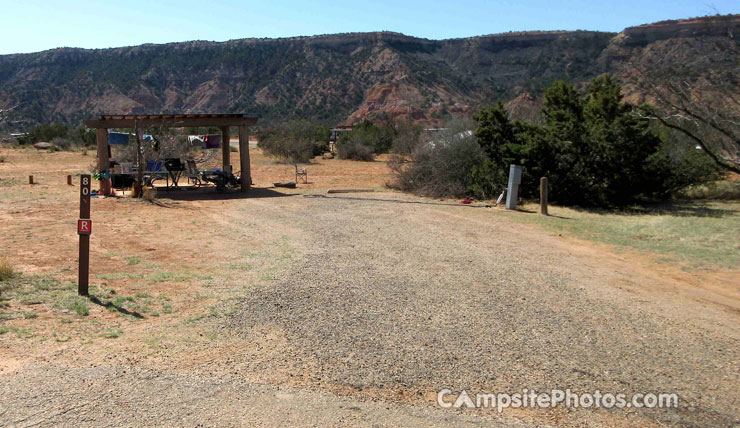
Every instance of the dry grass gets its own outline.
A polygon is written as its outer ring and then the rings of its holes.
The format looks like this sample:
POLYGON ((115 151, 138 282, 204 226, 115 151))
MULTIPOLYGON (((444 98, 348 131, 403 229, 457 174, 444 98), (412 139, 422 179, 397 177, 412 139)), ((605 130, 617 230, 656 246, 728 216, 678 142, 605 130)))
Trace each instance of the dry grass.
MULTIPOLYGON (((583 239, 591 240, 621 247, 626 247, 661 255, 664 261, 677 262, 685 266, 702 269, 711 268, 733 269, 740 266, 740 202, 677 202, 619 211, 613 210, 587 210, 550 206, 548 217, 537 214, 511 216, 520 221, 538 224, 550 229, 583 239)), ((525 205, 524 209, 537 212, 539 207, 535 205, 525 205)))

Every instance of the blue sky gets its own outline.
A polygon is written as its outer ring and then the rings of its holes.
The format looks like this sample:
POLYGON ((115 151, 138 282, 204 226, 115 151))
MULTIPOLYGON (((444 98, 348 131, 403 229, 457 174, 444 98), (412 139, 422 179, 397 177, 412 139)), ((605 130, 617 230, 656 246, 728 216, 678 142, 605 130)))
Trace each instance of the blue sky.
POLYGON ((194 0, 129 0, 122 2, 107 0, 0 0, 0 54, 32 52, 65 46, 99 48, 192 40, 212 40, 219 41, 251 37, 283 37, 334 33, 388 30, 415 36, 437 39, 463 37, 511 31, 536 30, 573 30, 577 29, 619 31, 626 27, 667 19, 674 19, 715 14, 740 13, 740 0, 691 1, 687 0, 464 0, 412 0, 330 1, 288 0, 284 1, 194 0))

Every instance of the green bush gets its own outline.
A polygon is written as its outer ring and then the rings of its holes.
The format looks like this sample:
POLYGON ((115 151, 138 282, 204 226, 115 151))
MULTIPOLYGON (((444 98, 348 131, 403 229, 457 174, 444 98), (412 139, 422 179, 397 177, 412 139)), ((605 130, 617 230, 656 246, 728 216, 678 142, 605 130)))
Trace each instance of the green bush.
POLYGON ((259 137, 259 147, 263 149, 265 153, 287 163, 307 163, 315 156, 321 155, 328 150, 328 143, 330 136, 329 128, 317 123, 304 120, 295 120, 286 123, 273 130, 262 133, 259 137))
MULTIPOLYGON (((394 133, 391 128, 379 126, 372 122, 368 121, 364 121, 353 127, 352 132, 345 132, 341 134, 337 143, 337 151, 341 159, 355 159, 354 157, 343 157, 342 153, 351 154, 363 153, 368 148, 375 154, 387 153, 393 145, 394 133), (350 144, 353 147, 342 150, 342 147, 350 144)), ((356 159, 357 160, 366 160, 364 159, 356 159)))

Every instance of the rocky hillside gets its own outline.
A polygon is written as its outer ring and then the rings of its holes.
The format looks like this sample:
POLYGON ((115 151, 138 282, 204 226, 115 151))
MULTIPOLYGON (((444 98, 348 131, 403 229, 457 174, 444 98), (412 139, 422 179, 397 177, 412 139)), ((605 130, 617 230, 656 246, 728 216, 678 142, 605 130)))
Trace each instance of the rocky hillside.
POLYGON ((439 41, 416 38, 394 33, 360 33, 278 39, 247 39, 218 43, 201 41, 95 50, 63 48, 38 53, 0 56, 0 129, 20 129, 38 122, 61 121, 77 124, 83 119, 101 113, 243 112, 261 117, 267 122, 296 117, 307 117, 335 124, 381 115, 433 123, 452 113, 467 114, 498 99, 537 103, 532 99, 555 79, 583 82, 605 72, 627 77, 636 65, 650 67, 677 64, 676 71, 691 79, 703 78, 710 70, 737 70, 738 59, 723 48, 740 29, 740 15, 664 22, 626 29, 619 34, 587 31, 513 33, 439 41))

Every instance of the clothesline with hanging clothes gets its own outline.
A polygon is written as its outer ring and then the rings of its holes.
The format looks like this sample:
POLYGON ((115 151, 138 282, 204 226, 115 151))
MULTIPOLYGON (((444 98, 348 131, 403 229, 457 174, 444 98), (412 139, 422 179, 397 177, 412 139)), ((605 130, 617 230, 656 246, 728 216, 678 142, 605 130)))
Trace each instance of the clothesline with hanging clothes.
MULTIPOLYGON (((109 145, 128 145, 130 137, 135 135, 130 133, 116 132, 109 132, 108 139, 109 145)), ((154 136, 150 134, 146 134, 142 135, 142 142, 155 142, 156 140, 154 136)))
POLYGON ((192 135, 188 136, 188 141, 191 146, 195 146, 200 145, 204 149, 216 149, 221 147, 221 134, 207 134, 205 135, 192 135))

